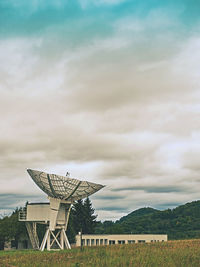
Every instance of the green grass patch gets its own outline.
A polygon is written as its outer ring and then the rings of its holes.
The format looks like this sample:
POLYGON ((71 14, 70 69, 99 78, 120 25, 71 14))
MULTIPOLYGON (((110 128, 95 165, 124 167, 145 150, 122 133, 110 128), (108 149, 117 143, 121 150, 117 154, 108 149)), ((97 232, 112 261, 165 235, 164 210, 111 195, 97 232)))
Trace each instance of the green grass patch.
POLYGON ((184 241, 172 241, 160 243, 144 244, 117 245, 98 247, 85 247, 81 252, 80 248, 75 248, 71 250, 57 251, 45 251, 43 252, 30 250, 12 251, 0 251, 0 266, 12 267, 16 266, 23 267, 30 267, 34 266, 43 267, 53 266, 60 267, 64 266, 79 267, 121 267, 125 266, 130 267, 163 267, 186 267, 190 266, 195 267, 200 267, 200 240, 186 240, 184 241))

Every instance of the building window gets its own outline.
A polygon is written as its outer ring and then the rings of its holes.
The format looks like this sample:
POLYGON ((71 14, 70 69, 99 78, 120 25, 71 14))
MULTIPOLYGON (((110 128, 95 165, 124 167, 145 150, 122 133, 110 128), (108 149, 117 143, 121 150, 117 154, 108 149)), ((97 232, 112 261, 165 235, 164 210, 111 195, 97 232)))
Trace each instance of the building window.
POLYGON ((94 239, 91 239, 91 245, 94 246, 95 242, 94 244, 94 239))
POLYGON ((111 245, 115 244, 115 240, 109 240, 109 245, 111 245))
POLYGON ((125 244, 125 240, 118 240, 118 244, 125 244))
POLYGON ((100 239, 100 245, 103 245, 103 239, 100 239))
POLYGON ((104 239, 104 245, 107 245, 108 244, 108 240, 106 239, 104 239))
POLYGON ((145 240, 138 240, 138 243, 145 243, 145 240))
POLYGON ((99 239, 96 239, 96 244, 98 247, 99 243, 99 239))
POLYGON ((87 239, 87 246, 91 245, 90 244, 90 239, 87 239))
POLYGON ((82 245, 85 246, 85 239, 82 239, 82 245))
POLYGON ((131 244, 135 243, 135 240, 128 240, 128 244, 131 244))

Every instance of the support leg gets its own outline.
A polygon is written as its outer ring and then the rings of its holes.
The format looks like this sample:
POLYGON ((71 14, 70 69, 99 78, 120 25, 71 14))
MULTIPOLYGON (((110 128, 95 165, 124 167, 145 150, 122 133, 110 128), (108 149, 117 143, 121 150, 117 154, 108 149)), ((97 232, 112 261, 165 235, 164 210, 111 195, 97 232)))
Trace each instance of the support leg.
POLYGON ((60 234, 60 240, 62 251, 64 248, 64 240, 63 231, 61 231, 60 234))
POLYGON ((63 228, 62 230, 65 244, 67 249, 71 249, 71 247, 66 234, 63 228))
POLYGON ((49 251, 51 247, 50 244, 51 239, 50 241, 51 238, 51 232, 50 229, 47 237, 47 250, 49 251))
POLYGON ((47 239, 49 235, 49 228, 48 228, 45 233, 45 235, 41 244, 40 249, 42 251, 44 251, 45 246, 47 241, 47 239))

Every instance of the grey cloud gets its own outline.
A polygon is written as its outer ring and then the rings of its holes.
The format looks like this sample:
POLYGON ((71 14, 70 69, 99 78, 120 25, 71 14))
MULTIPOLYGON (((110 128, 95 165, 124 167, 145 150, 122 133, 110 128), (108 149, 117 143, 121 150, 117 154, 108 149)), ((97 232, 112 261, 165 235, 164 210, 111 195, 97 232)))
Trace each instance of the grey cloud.
POLYGON ((62 164, 62 170, 74 164, 74 170, 86 178, 110 185, 93 198, 97 210, 109 211, 117 217, 121 214, 146 205, 162 207, 171 206, 198 198, 197 190, 199 186, 199 117, 200 109, 198 104, 199 96, 191 78, 199 63, 195 61, 198 53, 192 59, 191 47, 188 51, 187 45, 192 47, 193 39, 187 41, 182 48, 177 44, 173 51, 168 50, 161 39, 159 45, 160 49, 158 54, 157 46, 145 49, 147 38, 141 39, 135 42, 134 38, 130 40, 118 33, 105 40, 98 39, 92 41, 90 46, 85 45, 74 51, 67 47, 61 51, 54 57, 49 55, 49 50, 45 53, 47 45, 44 41, 33 44, 33 40, 8 40, 0 50, 5 57, 1 69, 8 75, 3 75, 0 86, 1 101, 0 110, 1 127, 0 138, 0 164, 1 168, 0 181, 1 192, 6 194, 1 197, 2 207, 13 208, 24 201, 31 199, 36 200, 34 193, 38 190, 28 179, 25 169, 29 167, 42 170, 47 169, 51 172, 56 172, 62 164), (191 67, 190 73, 186 65, 181 63, 186 61, 191 67), (87 169, 92 169, 90 177, 88 175, 87 169), (185 48, 188 52, 185 59, 185 48), (115 201, 115 205, 111 205, 111 201, 115 201), (113 210, 119 211, 116 215, 113 210), (16 192, 12 196, 10 192, 16 192))
POLYGON ((179 186, 166 186, 160 187, 162 186, 158 186, 154 185, 156 186, 138 186, 126 187, 122 187, 113 189, 111 190, 115 192, 126 191, 136 191, 140 190, 144 191, 148 193, 166 193, 177 192, 175 193, 187 192, 189 189, 187 187, 179 186))
MULTIPOLYGON (((136 103, 140 103, 147 104, 156 100, 161 102, 169 98, 169 89, 171 93, 171 97, 174 93, 182 95, 182 91, 178 89, 181 85, 183 91, 185 85, 180 81, 174 85, 172 81, 174 76, 170 72, 169 68, 160 68, 150 72, 139 73, 135 68, 135 64, 130 62, 130 65, 126 62, 123 67, 121 61, 119 58, 120 65, 104 64, 103 70, 100 68, 101 64, 96 69, 93 63, 85 68, 83 65, 77 74, 75 75, 79 77, 79 81, 82 85, 80 89, 75 92, 72 97, 72 102, 75 107, 91 111, 102 111, 121 108, 126 105, 134 105, 136 103), (159 72, 159 81, 157 78, 159 72), (83 71, 87 69, 88 71, 83 71)), ((134 57, 131 61, 134 62, 134 57)))
POLYGON ((44 199, 40 196, 34 195, 14 194, 0 194, 0 210, 13 210, 14 208, 18 208, 24 206, 26 202, 31 200, 37 202, 42 199, 44 199))
POLYGON ((177 202, 170 202, 172 203, 168 203, 164 204, 164 203, 160 205, 159 204, 155 207, 158 209, 163 210, 168 209, 172 209, 182 204, 186 204, 185 203, 177 202))
POLYGON ((193 171, 199 173, 200 169, 200 163, 199 159, 200 155, 200 147, 195 141, 197 139, 199 139, 199 134, 197 134, 194 141, 193 141, 188 148, 183 154, 183 164, 184 168, 189 169, 187 170, 193 171))
POLYGON ((105 207, 103 206, 101 207, 100 205, 99 209, 105 211, 123 211, 126 209, 123 207, 113 206, 109 206, 105 207))
POLYGON ((115 200, 125 199, 126 197, 127 196, 114 195, 116 196, 110 195, 96 195, 98 196, 94 196, 93 198, 99 200, 112 200, 110 201, 115 200))

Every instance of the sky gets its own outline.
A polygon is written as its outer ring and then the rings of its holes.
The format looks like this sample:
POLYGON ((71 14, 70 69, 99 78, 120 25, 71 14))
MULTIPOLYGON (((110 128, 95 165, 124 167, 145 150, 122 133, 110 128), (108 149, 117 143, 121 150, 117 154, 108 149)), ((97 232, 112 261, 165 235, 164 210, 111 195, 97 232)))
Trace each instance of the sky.
POLYGON ((44 0, 0 0, 0 190, 0 214, 7 214, 17 207, 23 206, 26 201, 38 202, 46 201, 46 196, 31 179, 25 169, 29 168, 64 175, 69 172, 71 177, 103 184, 105 188, 93 195, 91 199, 99 220, 115 220, 141 207, 153 207, 161 210, 174 207, 200 198, 200 78, 200 2, 195 0, 44 0))

